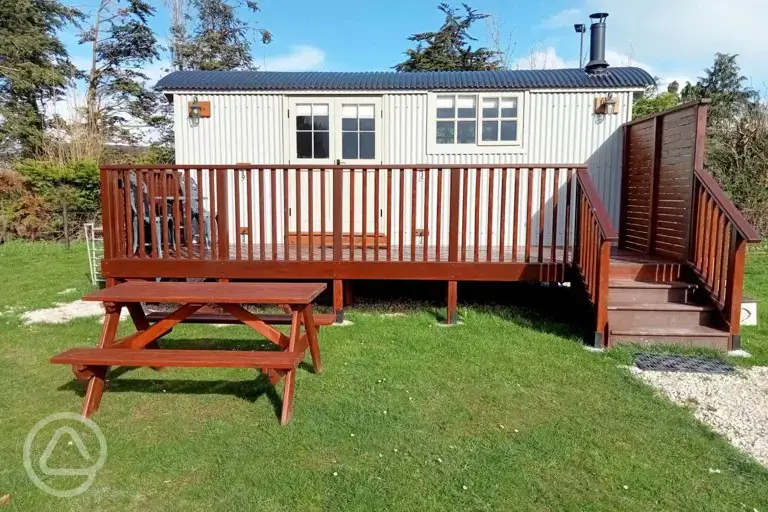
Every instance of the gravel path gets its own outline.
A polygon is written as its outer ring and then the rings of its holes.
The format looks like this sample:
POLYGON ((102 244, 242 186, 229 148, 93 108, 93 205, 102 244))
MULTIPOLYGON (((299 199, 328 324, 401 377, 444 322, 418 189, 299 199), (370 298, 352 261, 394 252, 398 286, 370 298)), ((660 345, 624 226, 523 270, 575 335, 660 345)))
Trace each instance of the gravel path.
POLYGON ((676 403, 693 407, 696 417, 727 438, 731 443, 752 455, 762 464, 768 467, 768 367, 756 367, 740 370, 731 375, 643 371, 633 366, 630 371, 664 393, 676 403))

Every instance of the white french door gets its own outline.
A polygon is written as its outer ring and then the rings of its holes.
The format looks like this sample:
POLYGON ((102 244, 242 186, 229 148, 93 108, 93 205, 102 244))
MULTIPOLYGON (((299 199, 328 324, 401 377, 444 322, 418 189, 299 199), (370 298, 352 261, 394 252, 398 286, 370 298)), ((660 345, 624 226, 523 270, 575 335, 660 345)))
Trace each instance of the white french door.
POLYGON ((382 159, 381 136, 382 129, 381 97, 337 97, 315 96, 310 97, 293 97, 289 99, 288 128, 288 162, 297 168, 307 170, 300 172, 300 183, 296 182, 295 172, 289 174, 289 196, 295 200, 297 194, 301 195, 302 209, 300 223, 294 205, 289 205, 290 232, 319 233, 323 216, 328 233, 332 228, 332 172, 325 172, 324 185, 326 211, 322 213, 320 196, 323 177, 319 169, 331 165, 361 166, 357 171, 344 171, 343 218, 344 233, 358 233, 365 231, 373 236, 376 216, 380 217, 380 233, 386 207, 386 191, 383 172, 379 171, 379 211, 375 211, 376 174, 373 170, 362 171, 367 166, 380 164, 382 159), (309 176, 311 172, 312 178, 312 226, 309 225, 309 176), (350 175, 354 172, 354 212, 352 212, 352 180, 350 175))

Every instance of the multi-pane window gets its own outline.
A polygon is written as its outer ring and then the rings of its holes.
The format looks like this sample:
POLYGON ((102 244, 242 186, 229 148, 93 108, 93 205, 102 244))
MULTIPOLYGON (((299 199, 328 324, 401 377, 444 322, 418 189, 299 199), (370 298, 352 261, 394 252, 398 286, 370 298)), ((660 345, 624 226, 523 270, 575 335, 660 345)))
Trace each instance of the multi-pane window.
POLYGON ((297 158, 318 159, 329 158, 330 138, 329 104, 297 104, 296 123, 296 146, 297 158))
POLYGON ((476 144, 477 118, 477 109, 476 105, 477 97, 473 95, 438 95, 437 99, 436 126, 436 143, 441 144, 476 144))
POLYGON ((491 143, 512 143, 518 141, 518 100, 514 97, 500 97, 482 96, 482 142, 491 143))
POLYGON ((520 118, 519 95, 501 94, 439 94, 435 96, 434 116, 435 137, 433 141, 438 145, 472 144, 477 145, 505 145, 516 144, 520 142, 519 126, 520 118))
POLYGON ((344 104, 341 109, 342 123, 342 159, 375 159, 375 106, 371 104, 344 104))

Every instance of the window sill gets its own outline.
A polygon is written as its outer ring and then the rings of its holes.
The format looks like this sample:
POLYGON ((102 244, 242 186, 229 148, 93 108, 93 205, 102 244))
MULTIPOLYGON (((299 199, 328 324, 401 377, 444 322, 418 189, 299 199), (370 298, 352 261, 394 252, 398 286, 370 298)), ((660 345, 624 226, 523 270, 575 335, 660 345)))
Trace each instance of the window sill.
POLYGON ((430 144, 427 149, 427 155, 464 154, 468 155, 481 154, 525 154, 526 151, 521 144, 507 145, 495 145, 497 144, 485 145, 469 144, 465 145, 461 144, 442 145, 434 144, 430 144))

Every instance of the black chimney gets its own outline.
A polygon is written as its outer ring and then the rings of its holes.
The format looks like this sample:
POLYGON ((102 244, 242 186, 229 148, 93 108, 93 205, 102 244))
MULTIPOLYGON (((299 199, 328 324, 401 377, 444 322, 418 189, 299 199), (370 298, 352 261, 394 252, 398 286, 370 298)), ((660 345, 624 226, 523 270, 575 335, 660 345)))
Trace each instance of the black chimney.
POLYGON ((610 66, 605 59, 605 43, 606 25, 605 21, 609 13, 594 13, 589 16, 593 21, 591 26, 590 55, 590 61, 586 66, 586 71, 591 74, 599 74, 610 66))

